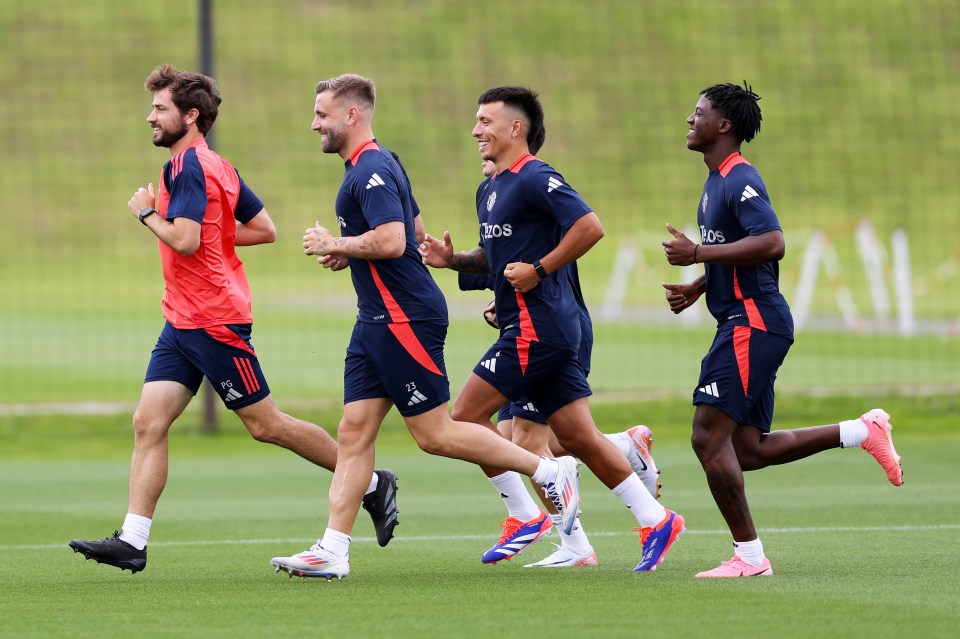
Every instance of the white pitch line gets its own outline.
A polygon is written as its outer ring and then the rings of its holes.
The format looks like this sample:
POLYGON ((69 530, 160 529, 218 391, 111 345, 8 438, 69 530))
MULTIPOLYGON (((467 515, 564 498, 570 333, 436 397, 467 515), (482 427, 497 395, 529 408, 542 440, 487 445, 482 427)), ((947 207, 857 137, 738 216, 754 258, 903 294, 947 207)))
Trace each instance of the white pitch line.
MULTIPOLYGON (((767 528, 758 530, 762 534, 833 533, 846 532, 916 532, 960 529, 960 524, 933 524, 929 525, 883 526, 860 526, 785 528, 767 528)), ((231 545, 296 544, 308 543, 310 539, 304 538, 290 539, 277 538, 273 539, 240 539, 155 542, 150 544, 150 548, 163 547, 231 545)), ((455 535, 395 537, 392 542, 406 542, 469 541, 490 539, 493 533, 482 535, 455 535)), ((45 550, 61 550, 68 546, 66 542, 59 544, 29 545, 14 545, 0 546, 0 551, 45 550)), ((710 530, 687 529, 684 534, 689 535, 729 535, 729 531, 720 529, 710 530)), ((638 533, 621 531, 611 532, 601 532, 593 531, 589 535, 599 537, 635 537, 638 533)), ((375 542, 375 537, 354 537, 353 542, 375 542)))

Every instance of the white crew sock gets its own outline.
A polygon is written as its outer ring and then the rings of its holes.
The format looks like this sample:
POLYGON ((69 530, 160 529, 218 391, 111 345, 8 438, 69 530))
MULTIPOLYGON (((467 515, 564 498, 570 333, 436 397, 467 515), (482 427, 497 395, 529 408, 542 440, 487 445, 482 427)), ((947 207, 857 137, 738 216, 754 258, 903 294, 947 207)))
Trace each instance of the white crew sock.
POLYGON ((859 418, 854 420, 847 420, 839 422, 841 448, 851 448, 858 447, 868 437, 868 430, 866 424, 859 418))
POLYGON ((519 473, 509 471, 497 476, 489 478, 490 482, 497 489, 507 508, 509 517, 513 517, 524 523, 540 516, 541 511, 530 495, 519 473))
POLYGON ((612 491, 633 513, 635 517, 642 527, 654 527, 666 517, 666 510, 650 493, 636 474, 632 473, 612 491))
POLYGON ((351 537, 343 533, 327 527, 320 542, 320 544, 324 549, 333 554, 340 557, 344 557, 349 555, 349 549, 351 541, 351 537))
POLYGON ((559 464, 556 459, 551 458, 541 457, 537 468, 532 477, 533 481, 542 486, 551 483, 555 482, 559 473, 559 464))
POLYGON ((622 433, 604 434, 604 436, 614 444, 621 452, 625 457, 629 457, 633 449, 633 445, 630 439, 626 434, 621 432, 622 433))
POLYGON ((549 514, 549 516, 560 536, 561 542, 561 547, 580 557, 588 555, 592 553, 593 549, 583 529, 581 521, 579 517, 576 518, 573 529, 569 535, 563 532, 561 523, 562 519, 560 515, 549 514))
POLYGON ((143 550, 147 545, 150 533, 152 523, 152 519, 127 512, 119 537, 123 541, 129 544, 139 550, 143 550))
POLYGON ((376 490, 378 486, 379 482, 379 476, 374 472, 370 483, 364 494, 368 494, 376 490))
POLYGON ((759 537, 756 540, 744 542, 734 542, 735 554, 747 563, 753 566, 761 566, 765 557, 763 547, 759 537))

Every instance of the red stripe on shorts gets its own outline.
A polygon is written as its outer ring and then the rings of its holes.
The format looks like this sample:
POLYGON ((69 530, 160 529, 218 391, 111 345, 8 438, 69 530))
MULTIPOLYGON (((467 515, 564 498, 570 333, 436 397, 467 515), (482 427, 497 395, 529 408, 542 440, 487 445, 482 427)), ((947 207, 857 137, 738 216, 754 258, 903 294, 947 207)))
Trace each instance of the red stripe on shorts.
POLYGON ((256 392, 260 390, 260 384, 255 371, 249 358, 241 358, 240 363, 246 371, 251 383, 252 392, 256 392))
POLYGON ((252 388, 251 380, 248 378, 249 374, 243 365, 243 359, 234 356, 233 360, 243 382, 247 394, 251 394, 255 391, 252 388))
POLYGON ((427 352, 411 328, 409 323, 408 322, 387 324, 390 330, 398 340, 405 350, 423 367, 429 371, 443 377, 443 373, 427 352))
POLYGON ((212 326, 204 329, 213 339, 224 344, 243 350, 251 355, 255 356, 255 352, 250 345, 232 331, 226 326, 212 326))
POLYGON ((744 393, 746 397, 748 393, 749 375, 750 362, 749 361, 749 343, 752 329, 748 326, 734 326, 733 343, 737 362, 744 393))
POLYGON ((522 293, 516 292, 517 301, 519 309, 520 331, 520 335, 517 339, 517 349, 519 362, 522 374, 524 375, 529 362, 529 349, 532 342, 539 341, 528 309, 525 303, 522 293))

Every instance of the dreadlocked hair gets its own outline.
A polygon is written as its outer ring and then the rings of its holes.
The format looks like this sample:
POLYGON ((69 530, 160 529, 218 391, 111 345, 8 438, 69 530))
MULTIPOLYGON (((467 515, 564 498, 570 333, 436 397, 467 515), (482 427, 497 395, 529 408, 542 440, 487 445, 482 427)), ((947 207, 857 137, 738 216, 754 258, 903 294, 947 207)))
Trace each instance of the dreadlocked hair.
POLYGON ((762 119, 761 110, 757 103, 762 98, 753 91, 751 86, 745 80, 743 86, 727 83, 713 85, 703 90, 701 94, 710 100, 714 109, 731 122, 738 143, 749 142, 759 133, 762 119))

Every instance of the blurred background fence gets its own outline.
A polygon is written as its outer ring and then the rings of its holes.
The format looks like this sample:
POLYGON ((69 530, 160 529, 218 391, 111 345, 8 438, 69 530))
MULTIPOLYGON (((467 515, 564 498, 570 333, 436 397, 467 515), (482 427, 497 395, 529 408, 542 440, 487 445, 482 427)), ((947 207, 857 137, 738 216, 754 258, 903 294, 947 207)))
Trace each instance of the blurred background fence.
MULTIPOLYGON (((450 230, 458 247, 475 242, 474 194, 481 168, 472 130, 477 96, 492 85, 523 84, 539 90, 546 111, 547 141, 539 156, 554 165, 598 213, 609 235, 581 263, 587 299, 598 321, 593 383, 600 395, 689 395, 713 330, 704 307, 676 318, 667 311, 660 284, 696 274, 666 265, 660 246, 666 221, 695 234, 697 205, 706 172, 700 155, 685 150, 686 119, 704 86, 747 79, 762 97, 763 131, 743 152, 760 169, 784 227, 789 251, 781 266, 782 286, 801 326, 797 344, 781 374, 781 393, 953 393, 960 388, 960 140, 956 112, 960 97, 960 8, 954 0, 788 1, 627 0, 419 1, 212 0, 214 71, 223 97, 215 144, 264 200, 280 231, 275 245, 242 250, 254 290, 255 342, 275 393, 292 400, 338 400, 343 354, 355 303, 348 277, 323 271, 301 253, 302 230, 317 220, 329 225, 343 169, 338 159, 321 154, 318 136, 309 130, 316 81, 349 71, 370 76, 379 88, 374 130, 405 162, 430 233, 450 230)), ((151 146, 144 78, 159 63, 199 70, 199 0, 134 3, 118 0, 0 0, 0 197, 5 225, 0 237, 0 402, 9 412, 52 402, 128 402, 136 399, 149 352, 160 329, 161 280, 155 240, 127 213, 125 203, 135 188, 157 180, 167 151, 151 146)), ((453 310, 447 364, 455 388, 494 336, 479 321, 485 297, 458 292, 453 273, 436 274, 453 310)))

